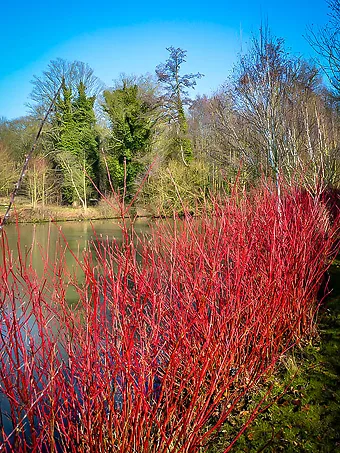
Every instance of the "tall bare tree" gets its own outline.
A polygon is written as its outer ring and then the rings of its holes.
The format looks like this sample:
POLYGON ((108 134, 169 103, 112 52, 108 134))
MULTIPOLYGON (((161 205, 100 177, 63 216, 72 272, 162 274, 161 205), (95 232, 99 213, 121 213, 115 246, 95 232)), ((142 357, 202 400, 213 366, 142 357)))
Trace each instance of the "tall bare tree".
POLYGON ((225 169, 227 177, 232 177, 241 170, 245 179, 253 178, 265 172, 279 179, 279 173, 302 179, 310 186, 318 184, 337 184, 339 173, 339 123, 334 101, 323 84, 318 69, 300 58, 293 57, 286 52, 282 40, 271 37, 267 30, 261 30, 259 38, 254 38, 249 51, 241 57, 230 81, 210 98, 197 98, 190 109, 190 130, 196 149, 203 153, 213 165, 225 169))
POLYGON ((340 0, 331 0, 328 2, 330 11, 329 15, 330 17, 329 22, 323 27, 318 30, 310 29, 307 39, 314 49, 320 56, 319 62, 327 75, 335 91, 335 94, 338 100, 340 100, 340 0))
POLYGON ((184 108, 190 101, 188 89, 194 88, 199 78, 203 77, 201 73, 181 75, 181 65, 186 62, 186 51, 180 48, 171 47, 166 49, 169 53, 169 58, 163 63, 157 66, 156 71, 157 78, 163 89, 163 104, 168 117, 169 123, 174 125, 174 147, 178 153, 179 150, 182 161, 186 165, 192 157, 192 145, 188 136, 188 128, 184 108))
POLYGON ((33 102, 30 106, 34 114, 40 114, 45 111, 47 107, 53 99, 55 93, 64 81, 65 85, 70 88, 73 93, 77 93, 77 88, 81 82, 86 88, 86 92, 87 96, 97 96, 102 89, 103 85, 99 78, 95 76, 92 68, 87 64, 80 61, 69 61, 59 58, 55 60, 51 60, 46 70, 40 75, 34 75, 32 82, 33 88, 30 97, 33 102))

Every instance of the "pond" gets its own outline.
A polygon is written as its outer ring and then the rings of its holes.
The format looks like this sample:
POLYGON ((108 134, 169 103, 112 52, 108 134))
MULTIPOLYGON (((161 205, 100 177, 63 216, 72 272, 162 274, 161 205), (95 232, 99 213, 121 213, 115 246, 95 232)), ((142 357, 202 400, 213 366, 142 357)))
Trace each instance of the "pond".
MULTIPOLYGON (((9 248, 14 258, 18 257, 19 244, 22 258, 30 264, 39 277, 44 277, 47 261, 52 269, 55 261, 60 259, 63 253, 60 249, 65 249, 67 242, 67 247, 63 262, 69 271, 76 275, 76 278, 79 284, 84 280, 84 275, 73 254, 82 262, 82 255, 85 250, 90 249, 91 241, 99 239, 99 240, 108 241, 116 240, 118 244, 122 242, 122 232, 119 220, 115 219, 108 220, 84 221, 77 221, 63 222, 56 224, 52 223, 32 224, 20 224, 19 228, 13 224, 6 225, 4 229, 5 230, 9 248)), ((137 234, 143 234, 148 232, 151 219, 142 218, 136 220, 134 224, 134 229, 137 234)), ((66 296, 66 301, 70 304, 75 304, 78 300, 78 295, 73 285, 67 287, 66 296)), ((1 254, 3 245, 0 239, 0 252, 1 254)))
MULTIPOLYGON (((51 223, 33 224, 20 224, 18 229, 16 225, 10 224, 4 227, 8 241, 9 247, 15 257, 18 253, 18 238, 20 235, 20 248, 23 255, 29 254, 32 261, 32 266, 40 276, 44 270, 44 264, 43 255, 46 254, 53 262, 59 239, 63 245, 65 243, 63 236, 68 244, 69 251, 66 255, 66 259, 67 265, 72 266, 74 260, 71 251, 77 256, 81 257, 82 251, 88 247, 89 242, 97 237, 110 240, 114 239, 121 243, 122 237, 122 233, 119 220, 112 220, 78 221, 63 222, 56 224, 51 223)), ((142 218, 135 221, 134 228, 137 233, 142 234, 148 231, 150 219, 142 218)), ((2 245, 0 242, 0 249, 2 245)))

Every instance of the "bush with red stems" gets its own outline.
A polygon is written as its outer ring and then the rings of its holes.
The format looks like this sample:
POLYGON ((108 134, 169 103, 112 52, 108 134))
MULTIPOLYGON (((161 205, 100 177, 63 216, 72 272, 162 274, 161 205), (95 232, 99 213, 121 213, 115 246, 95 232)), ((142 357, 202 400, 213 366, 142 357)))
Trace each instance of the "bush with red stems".
MULTIPOLYGON (((190 453, 206 451, 215 434, 237 409, 239 402, 261 382, 289 349, 314 333, 318 307, 317 292, 337 246, 339 215, 330 214, 322 198, 291 188, 283 189, 280 198, 272 187, 264 183, 249 194, 235 191, 230 197, 212 198, 197 218, 190 215, 156 223, 146 237, 139 236, 123 222, 123 243, 95 238, 80 262, 76 260, 78 268, 77 278, 67 269, 62 245, 54 263, 46 262, 44 277, 38 277, 27 257, 12 258, 4 233, 1 240, 0 289, 0 367, 1 417, 0 452, 51 452, 190 453), (78 303, 69 305, 66 292, 71 288, 78 293, 78 303), (84 281, 78 282, 80 270, 84 281)), ((241 433, 261 409, 258 405, 243 427, 241 433)), ((229 451, 239 434, 225 451, 229 451)))

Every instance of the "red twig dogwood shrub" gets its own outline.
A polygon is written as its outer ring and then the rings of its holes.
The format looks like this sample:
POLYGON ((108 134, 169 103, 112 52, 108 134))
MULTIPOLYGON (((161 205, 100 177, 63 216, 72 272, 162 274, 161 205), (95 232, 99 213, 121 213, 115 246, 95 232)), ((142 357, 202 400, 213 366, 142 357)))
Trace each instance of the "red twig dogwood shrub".
MULTIPOLYGON (((189 215, 154 225, 147 236, 139 237, 123 222, 123 244, 95 237, 90 248, 78 262, 77 277, 67 268, 64 260, 65 249, 60 243, 54 262, 46 260, 44 277, 37 276, 27 256, 13 260, 3 234, 0 271, 1 323, 0 353, 1 429, 1 451, 24 452, 53 452, 190 453, 206 451, 214 435, 237 409, 240 402, 274 366, 286 351, 313 333, 319 303, 316 296, 324 275, 336 250, 339 216, 330 217, 327 207, 320 197, 292 189, 283 190, 279 199, 274 189, 264 184, 249 194, 233 192, 231 197, 213 198, 197 219, 189 215), (78 303, 70 305, 67 301, 67 292, 71 289, 78 293, 78 303), (84 280, 79 280, 80 270, 84 280)), ((242 430, 252 421, 258 410, 257 406, 242 430)))

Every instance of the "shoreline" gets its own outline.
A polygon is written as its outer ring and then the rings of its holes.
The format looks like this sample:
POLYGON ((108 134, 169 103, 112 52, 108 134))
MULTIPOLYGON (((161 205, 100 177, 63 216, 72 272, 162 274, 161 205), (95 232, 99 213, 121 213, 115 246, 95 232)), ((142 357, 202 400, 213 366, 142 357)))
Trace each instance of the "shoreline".
MULTIPOLYGON (((17 223, 22 224, 29 223, 36 224, 52 222, 90 221, 105 220, 119 220, 122 216, 119 214, 114 212, 114 208, 108 205, 104 206, 92 206, 88 207, 86 212, 80 207, 50 205, 34 208, 27 204, 20 204, 16 206, 13 206, 6 224, 13 224, 17 223)), ((159 218, 149 211, 141 207, 132 207, 133 217, 140 218, 159 218)), ((0 203, 0 221, 6 211, 7 207, 4 203, 0 203)))

